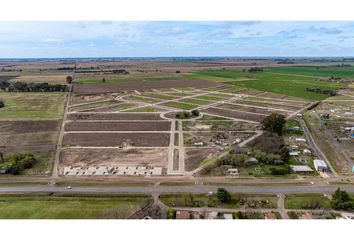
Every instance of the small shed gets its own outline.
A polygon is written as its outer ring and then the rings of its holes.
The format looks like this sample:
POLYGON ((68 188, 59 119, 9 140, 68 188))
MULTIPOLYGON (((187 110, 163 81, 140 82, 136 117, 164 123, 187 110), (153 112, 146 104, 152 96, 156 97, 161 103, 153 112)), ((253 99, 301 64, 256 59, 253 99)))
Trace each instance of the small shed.
POLYGON ((296 138, 296 140, 295 138, 296 142, 306 143, 306 139, 302 138, 296 138))
POLYGON ((298 151, 293 151, 288 153, 290 154, 288 155, 293 156, 299 156, 300 152, 298 151))
POLYGON ((239 174, 239 170, 236 168, 229 168, 227 171, 229 175, 234 176, 238 175, 239 174))
POLYGON ((326 172, 328 171, 328 167, 325 161, 317 159, 316 158, 313 162, 314 164, 314 168, 315 166, 316 171, 321 172, 326 172))
POLYGON ((252 157, 248 158, 246 161, 245 159, 245 163, 246 165, 257 164, 258 162, 258 161, 255 157, 252 157))

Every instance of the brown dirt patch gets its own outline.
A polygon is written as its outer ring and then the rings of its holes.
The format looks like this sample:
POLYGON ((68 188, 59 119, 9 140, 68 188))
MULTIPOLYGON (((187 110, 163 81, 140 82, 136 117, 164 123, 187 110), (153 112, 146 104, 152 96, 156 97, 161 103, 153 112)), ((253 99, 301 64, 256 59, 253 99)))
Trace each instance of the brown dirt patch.
POLYGON ((101 149, 66 149, 61 152, 61 156, 60 167, 67 166, 90 167, 107 166, 157 166, 166 167, 168 162, 168 149, 101 149))
POLYGON ((59 122, 57 121, 0 121, 0 146, 5 146, 4 152, 36 151, 53 151, 55 148, 57 142, 59 122))
POLYGON ((203 160, 207 158, 209 154, 213 153, 217 150, 213 149, 186 149, 185 154, 186 154, 185 161, 185 170, 188 171, 192 171, 198 167, 200 167, 199 166, 203 160))
POLYGON ((72 114, 68 114, 67 116, 68 120, 165 120, 161 118, 159 114, 155 114, 147 113, 148 114, 140 113, 90 113, 76 113, 72 114))
POLYGON ((169 146, 169 134, 155 133, 69 133, 64 135, 63 144, 65 146, 114 146, 112 147, 121 146, 125 142, 132 146, 143 146, 147 147, 160 146, 169 146))
POLYGON ((130 122, 125 122, 72 122, 66 123, 65 128, 66 131, 169 131, 171 126, 170 122, 130 122))

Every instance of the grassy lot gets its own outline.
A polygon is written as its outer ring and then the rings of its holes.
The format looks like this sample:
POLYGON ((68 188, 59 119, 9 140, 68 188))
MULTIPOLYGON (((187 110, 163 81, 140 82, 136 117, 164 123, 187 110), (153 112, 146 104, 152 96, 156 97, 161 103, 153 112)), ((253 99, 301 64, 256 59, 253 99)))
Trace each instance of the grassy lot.
MULTIPOLYGON (((308 76, 302 75, 300 69, 296 69, 292 72, 286 74, 276 71, 280 71, 281 67, 276 68, 267 68, 264 72, 258 73, 253 73, 243 72, 239 70, 206 70, 193 73, 196 76, 205 76, 207 79, 217 81, 223 81, 228 84, 254 89, 262 91, 267 91, 292 96, 314 100, 322 100, 327 98, 327 95, 310 92, 306 91, 306 88, 311 87, 316 87, 329 90, 336 90, 345 85, 338 83, 314 81, 314 77, 311 75, 308 76)), ((314 76, 319 76, 323 73, 320 73, 314 76)), ((328 75, 329 77, 333 75, 328 75)))
POLYGON ((209 101, 204 100, 190 98, 184 99, 183 99, 179 101, 193 104, 202 105, 206 105, 212 103, 209 101))
POLYGON ((229 203, 222 203, 218 201, 215 195, 210 197, 205 194, 197 194, 184 193, 180 194, 164 194, 160 196, 160 200, 166 205, 170 207, 212 207, 225 208, 236 209, 240 208, 243 203, 254 208, 277 208, 277 197, 274 195, 251 195, 235 194, 231 194, 231 199, 229 203))
POLYGON ((326 197, 325 197, 321 194, 315 194, 309 193, 311 194, 290 194, 286 196, 285 201, 285 208, 288 209, 329 209, 331 208, 330 204, 330 200, 326 197))
POLYGON ((178 98, 178 97, 166 95, 158 94, 145 94, 146 96, 150 96, 156 98, 164 100, 170 100, 178 98))
POLYGON ((168 102, 161 105, 166 106, 167 106, 179 109, 182 109, 189 110, 194 108, 198 106, 195 105, 187 104, 188 103, 176 102, 168 102))
POLYGON ((113 104, 117 104, 119 102, 111 101, 102 101, 104 102, 91 103, 79 106, 70 107, 70 110, 73 111, 84 110, 94 108, 108 106, 113 104))
POLYGON ((60 92, 46 93, 30 93, 4 92, 0 92, 0 98, 5 102, 5 107, 0 109, 0 120, 15 120, 22 119, 26 120, 47 119, 59 119, 64 109, 63 102, 64 104, 65 93, 60 92))
POLYGON ((33 153, 36 159, 34 166, 21 172, 21 175, 50 175, 52 171, 55 155, 56 154, 52 151, 48 152, 35 152, 33 153))
POLYGON ((164 110, 157 108, 153 107, 149 107, 149 106, 147 107, 143 107, 129 110, 125 111, 123 109, 123 112, 160 112, 164 110))
POLYGON ((283 134, 288 135, 295 135, 300 136, 304 135, 304 132, 302 130, 301 125, 298 121, 291 119, 293 120, 288 120, 285 124, 283 132, 283 134), (298 127, 300 129, 298 130, 294 129, 294 127, 298 127))
POLYGON ((0 218, 3 219, 85 219, 100 218, 104 219, 111 218, 125 218, 140 208, 141 205, 148 199, 147 196, 109 196, 87 195, 71 195, 73 196, 57 195, 50 196, 42 195, 37 196, 31 195, 2 195, 0 198, 0 218))
POLYGON ((161 100, 158 99, 148 98, 137 96, 130 96, 126 99, 130 100, 142 102, 147 103, 157 103, 161 101, 161 100))

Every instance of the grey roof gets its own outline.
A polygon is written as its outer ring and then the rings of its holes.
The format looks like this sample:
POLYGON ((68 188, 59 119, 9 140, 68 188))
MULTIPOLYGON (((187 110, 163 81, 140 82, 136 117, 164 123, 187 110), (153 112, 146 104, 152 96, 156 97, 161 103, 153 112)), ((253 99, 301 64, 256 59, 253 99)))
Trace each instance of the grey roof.
POLYGON ((290 169, 291 167, 292 171, 297 172, 311 172, 313 171, 309 166, 305 165, 290 165, 290 169))

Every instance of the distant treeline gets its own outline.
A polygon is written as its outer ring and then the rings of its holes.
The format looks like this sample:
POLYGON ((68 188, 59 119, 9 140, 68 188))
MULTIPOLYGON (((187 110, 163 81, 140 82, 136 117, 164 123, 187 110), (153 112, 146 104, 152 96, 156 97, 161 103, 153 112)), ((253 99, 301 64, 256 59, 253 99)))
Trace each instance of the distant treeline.
POLYGON ((57 69, 57 70, 62 71, 72 71, 76 68, 72 67, 60 67, 58 68, 57 69))
MULTIPOLYGON (((263 68, 257 67, 252 67, 247 70, 247 71, 251 73, 258 72, 263 72, 263 68)), ((243 72, 246 72, 246 69, 243 69, 243 72)))
POLYGON ((66 91, 67 87, 66 85, 57 84, 39 83, 32 83, 18 82, 10 83, 6 81, 0 81, 0 89, 10 92, 62 92, 66 91))
POLYGON ((307 91, 318 93, 327 95, 331 96, 335 96, 337 95, 336 91, 331 90, 327 90, 318 88, 306 88, 307 91))
POLYGON ((1 68, 0 72, 1 71, 2 72, 14 72, 19 71, 20 72, 23 70, 21 69, 11 69, 1 68))

